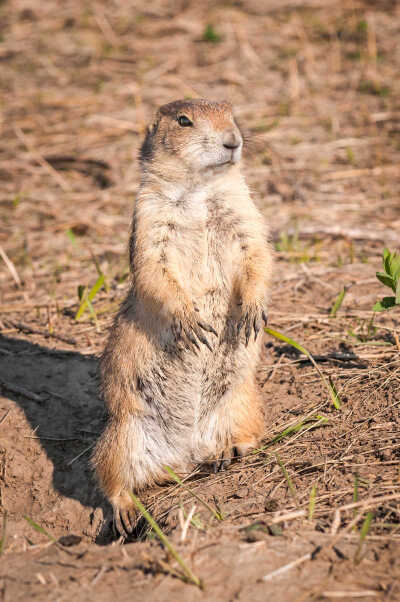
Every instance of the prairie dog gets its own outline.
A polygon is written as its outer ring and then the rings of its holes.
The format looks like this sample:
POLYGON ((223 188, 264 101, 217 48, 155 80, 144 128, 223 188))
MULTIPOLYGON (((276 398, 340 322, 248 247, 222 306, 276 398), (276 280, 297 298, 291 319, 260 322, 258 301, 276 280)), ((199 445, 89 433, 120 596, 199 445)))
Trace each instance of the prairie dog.
POLYGON ((266 224, 252 200, 240 168, 243 139, 228 103, 197 99, 177 101, 162 106, 148 130, 140 152, 142 179, 134 209, 130 242, 131 283, 129 291, 115 319, 101 362, 102 392, 109 411, 108 423, 98 442, 92 459, 100 485, 113 507, 115 526, 125 536, 133 531, 136 513, 129 493, 168 480, 165 464, 178 472, 188 472, 197 464, 219 458, 218 466, 223 469, 235 451, 241 456, 257 445, 264 427, 260 396, 254 378, 262 337, 257 336, 266 314, 272 257, 266 224))

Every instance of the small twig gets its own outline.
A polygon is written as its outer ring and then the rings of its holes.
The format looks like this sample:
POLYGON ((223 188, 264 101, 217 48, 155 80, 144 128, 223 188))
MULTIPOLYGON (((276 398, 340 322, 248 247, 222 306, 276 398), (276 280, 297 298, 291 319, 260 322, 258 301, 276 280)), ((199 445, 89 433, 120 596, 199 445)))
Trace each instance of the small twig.
POLYGON ((46 436, 37 436, 27 435, 23 437, 25 438, 38 439, 42 440, 57 441, 78 441, 82 440, 77 437, 65 438, 61 438, 46 436))
POLYGON ((5 414, 4 414, 0 420, 0 424, 2 424, 5 420, 9 414, 11 410, 9 409, 8 409, 5 414))
POLYGON ((91 584, 92 586, 96 584, 100 579, 107 569, 108 568, 107 565, 103 565, 96 574, 94 578, 92 579, 91 584))
POLYGON ((399 337, 396 331, 393 331, 393 335, 395 340, 398 351, 400 352, 400 342, 399 337))
POLYGON ((321 180, 325 181, 342 179, 351 178, 356 178, 360 177, 365 176, 377 177, 386 174, 396 174, 398 169, 395 165, 388 165, 383 167, 377 166, 372 168, 358 169, 352 169, 329 172, 321 175, 321 180))
POLYGON ((15 267, 13 263, 9 258, 2 246, 0 244, 0 255, 4 261, 9 271, 14 279, 16 283, 17 287, 21 287, 21 281, 19 277, 15 267))
POLYGON ((7 324, 11 325, 18 330, 27 334, 35 334, 43 336, 45 338, 52 338, 66 343, 71 345, 75 345, 78 343, 75 339, 56 334, 55 332, 44 331, 40 329, 35 329, 23 323, 19 322, 15 322, 11 320, 7 320, 7 324))
POLYGON ((331 527, 331 535, 334 536, 336 535, 340 526, 341 521, 341 517, 340 510, 337 509, 335 512, 333 521, 331 527))
POLYGON ((101 6, 96 3, 94 6, 94 18, 106 41, 113 47, 119 47, 120 43, 118 38, 105 15, 103 10, 101 6))
POLYGON ((71 465, 94 446, 94 443, 93 443, 90 445, 81 452, 71 460, 68 463, 67 461, 67 466, 69 466, 71 465))
POLYGON ((193 505, 182 527, 181 540, 182 543, 186 538, 188 529, 193 516, 196 509, 196 505, 193 505))
POLYGON ((6 535, 7 523, 7 510, 4 510, 3 518, 3 522, 2 537, 0 540, 0 557, 3 553, 5 548, 6 535))
POLYGON ((385 496, 366 499, 362 501, 354 503, 350 503, 345 505, 338 508, 338 510, 343 511, 352 509, 360 507, 364 510, 375 507, 375 506, 387 501, 392 500, 400 499, 400 493, 395 494, 390 494, 385 496))
POLYGON ((218 509, 216 510, 212 507, 196 493, 192 490, 185 486, 183 482, 175 473, 169 466, 165 465, 164 468, 173 479, 173 480, 177 482, 180 487, 191 495, 201 503, 218 521, 222 521, 223 519, 222 513, 218 509))
POLYGON ((44 403, 45 399, 35 393, 17 385, 1 380, 0 382, 0 386, 4 387, 7 390, 15 394, 22 395, 27 398, 37 402, 44 403))
POLYGON ((301 557, 296 560, 291 562, 268 574, 262 577, 262 581, 268 581, 283 574, 305 562, 314 558, 318 554, 320 549, 316 547, 316 549, 313 553, 309 553, 301 557))
POLYGON ((276 516, 270 520, 267 521, 271 524, 276 524, 287 521, 297 519, 295 518, 305 517, 307 514, 305 510, 299 510, 291 512, 282 515, 276 516))
POLYGON ((341 591, 325 591, 321 592, 324 597, 331 598, 353 598, 374 597, 380 595, 379 592, 373 590, 357 591, 341 591))

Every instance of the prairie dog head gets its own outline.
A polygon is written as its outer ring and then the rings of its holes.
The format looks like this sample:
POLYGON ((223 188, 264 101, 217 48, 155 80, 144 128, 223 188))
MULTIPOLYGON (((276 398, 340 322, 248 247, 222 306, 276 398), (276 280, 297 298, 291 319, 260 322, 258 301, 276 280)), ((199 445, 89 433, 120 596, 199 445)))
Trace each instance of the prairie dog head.
POLYGON ((197 172, 222 166, 228 166, 239 162, 242 154, 243 139, 240 131, 233 117, 231 105, 227 102, 214 102, 201 99, 175 101, 159 107, 155 121, 148 129, 146 137, 141 148, 140 158, 145 168, 154 163, 160 167, 163 162, 176 168, 181 167, 182 172, 197 172))

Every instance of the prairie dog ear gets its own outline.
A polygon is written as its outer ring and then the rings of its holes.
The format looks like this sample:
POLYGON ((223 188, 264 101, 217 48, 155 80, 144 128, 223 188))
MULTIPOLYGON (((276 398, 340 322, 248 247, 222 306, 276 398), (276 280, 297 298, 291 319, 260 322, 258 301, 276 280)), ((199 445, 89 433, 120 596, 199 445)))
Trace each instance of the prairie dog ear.
POLYGON ((158 122, 157 123, 156 121, 151 124, 147 126, 146 133, 146 134, 151 136, 155 132, 157 128, 158 122))
POLYGON ((145 138, 141 147, 139 154, 139 158, 141 162, 148 161, 152 159, 154 151, 154 134, 156 133, 159 121, 155 121, 146 128, 146 133, 145 138))

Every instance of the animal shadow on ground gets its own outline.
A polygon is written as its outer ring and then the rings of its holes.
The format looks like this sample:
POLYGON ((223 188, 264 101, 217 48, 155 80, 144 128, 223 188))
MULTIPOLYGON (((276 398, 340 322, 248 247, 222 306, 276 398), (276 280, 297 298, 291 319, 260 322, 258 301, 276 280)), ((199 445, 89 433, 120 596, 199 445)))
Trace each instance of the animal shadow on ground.
MULTIPOLYGON (((52 484, 56 493, 78 501, 88 509, 88 518, 92 509, 101 508, 106 519, 110 516, 110 507, 97 488, 89 461, 92 447, 103 428, 105 416, 105 406, 98 394, 98 359, 94 356, 86 356, 76 352, 50 349, 27 341, 0 336, 0 385, 4 397, 15 401, 23 411, 33 431, 29 435, 39 439, 42 447, 53 464, 53 473, 52 484)), ((109 543, 111 536, 110 522, 106 520, 96 538, 96 543, 109 543)), ((19 450, 24 453, 24 441, 28 440, 20 434, 21 440, 17 442, 19 450)))

